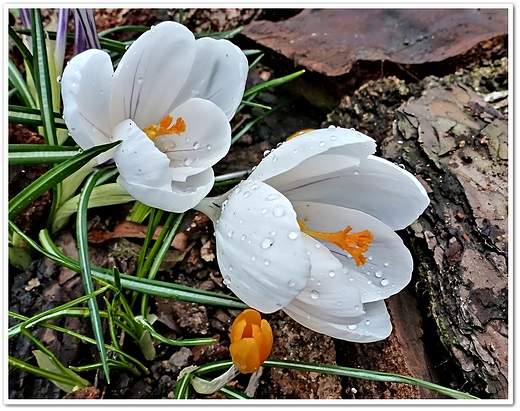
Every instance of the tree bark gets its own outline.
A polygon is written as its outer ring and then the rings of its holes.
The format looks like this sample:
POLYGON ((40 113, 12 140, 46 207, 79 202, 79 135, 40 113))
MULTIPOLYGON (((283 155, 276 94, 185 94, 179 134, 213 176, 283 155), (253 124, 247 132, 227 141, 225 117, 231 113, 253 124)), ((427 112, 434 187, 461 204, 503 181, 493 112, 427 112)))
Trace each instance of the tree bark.
MULTIPOLYGON (((435 85, 425 90, 420 98, 410 100, 397 108, 393 136, 384 141, 381 147, 383 157, 395 162, 416 174, 430 196, 431 204, 423 215, 408 230, 412 252, 416 259, 419 280, 415 287, 426 300, 427 314, 435 321, 437 334, 453 360, 460 367, 462 379, 456 384, 458 388, 484 398, 508 398, 508 139, 507 119, 470 88, 462 83, 456 83, 450 86, 435 85)), ((397 323, 396 328, 407 327, 397 323)))

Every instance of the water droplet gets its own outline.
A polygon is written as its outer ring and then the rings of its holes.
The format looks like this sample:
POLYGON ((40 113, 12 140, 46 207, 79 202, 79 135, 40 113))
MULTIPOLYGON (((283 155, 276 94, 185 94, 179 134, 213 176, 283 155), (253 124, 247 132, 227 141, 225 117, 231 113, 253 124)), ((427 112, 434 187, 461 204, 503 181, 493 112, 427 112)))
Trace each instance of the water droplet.
POLYGON ((337 304, 339 306, 341 306, 342 302, 341 304, 341 301, 338 301, 337 304))
POLYGON ((229 230, 227 234, 228 237, 231 238, 232 238, 233 234, 234 234, 234 230, 229 230))
POLYGON ((206 147, 207 150, 210 151, 211 151, 212 147, 209 143, 206 147))
POLYGON ((330 130, 335 129, 335 126, 333 125, 329 125, 328 128, 330 130))
POLYGON ((296 150, 295 148, 293 151, 294 154, 297 154, 298 152, 297 148, 296 150))
POLYGON ((343 267, 343 272, 344 274, 348 274, 349 270, 347 267, 343 267))
POLYGON ((290 281, 289 279, 288 286, 291 287, 295 286, 296 282, 295 281, 291 279, 290 281))
POLYGON ((261 248, 263 249, 267 249, 271 247, 274 243, 274 240, 270 238, 265 238, 261 243, 261 248))
POLYGON ((273 210, 273 215, 278 218, 283 216, 285 214, 284 210, 282 206, 278 205, 273 210))
POLYGON ((359 310, 360 308, 360 306, 359 305, 355 305, 354 308, 355 310, 359 310))
POLYGON ((331 270, 328 274, 330 278, 331 278, 335 277, 336 273, 335 272, 331 270))
POLYGON ((303 130, 302 132, 301 130, 299 133, 298 131, 298 136, 300 136, 304 134, 303 130))
POLYGON ((308 279, 312 282, 316 281, 315 280, 315 277, 313 276, 312 276, 308 279))
POLYGON ((316 290, 312 290, 310 293, 310 295, 312 299, 316 299, 319 298, 319 292, 316 290))
POLYGON ((252 262, 256 261, 256 256, 252 256, 251 259, 251 261, 254 261, 252 262))
POLYGON ((196 150, 200 148, 200 143, 198 142, 194 142, 193 145, 193 149, 196 150))
POLYGON ((282 304, 278 303, 277 302, 276 306, 279 310, 280 309, 284 306, 282 304))
POLYGON ((326 143, 323 141, 322 140, 319 144, 320 147, 324 147, 326 143))
POLYGON ((274 230, 272 230, 269 234, 273 236, 274 236, 278 233, 274 230))
POLYGON ((251 171, 254 171, 257 167, 258 166, 253 166, 251 169, 251 171))
POLYGON ((383 275, 382 271, 379 271, 379 270, 374 273, 374 274, 377 278, 381 278, 383 275))
POLYGON ((259 189, 259 185, 258 184, 254 184, 251 186, 251 190, 255 191, 259 189))
POLYGON ((264 265, 269 266, 270 264, 270 260, 269 259, 265 259, 264 261, 264 265))
POLYGON ((265 150, 263 154, 263 157, 266 157, 270 152, 270 150, 265 150))
POLYGON ((367 284, 370 285, 372 284, 372 280, 367 280, 367 284))
POLYGON ((58 76, 57 78, 57 82, 60 83, 61 83, 62 79, 62 76, 58 76))
POLYGON ((272 194, 268 195, 265 199, 268 201, 272 201, 278 199, 280 196, 280 194, 272 194))
POLYGON ((72 82, 71 86, 72 84, 72 87, 76 87, 77 85, 77 83, 76 82, 72 82))
POLYGON ((240 187, 236 187, 235 189, 235 193, 238 194, 241 192, 241 188, 240 187))
POLYGON ((245 234, 242 234, 241 239, 241 241, 245 241, 246 237, 247 238, 245 234))
POLYGON ((233 270, 233 266, 231 265, 229 265, 228 268, 229 271, 232 271, 233 270))
POLYGON ((355 131, 356 131, 355 128, 351 127, 353 128, 351 128, 348 130, 355 131))
POLYGON ((194 160, 192 158, 188 158, 188 157, 184 159, 184 165, 186 166, 190 166, 193 162, 194 160))
POLYGON ((385 262, 384 265, 386 267, 388 267, 390 263, 389 262, 385 262))
POLYGON ((365 323, 366 326, 370 325, 370 320, 366 320, 365 323))
POLYGON ((357 325, 355 324, 351 325, 349 325, 346 327, 350 330, 355 330, 357 327, 357 325))
POLYGON ((272 158, 273 162, 276 162, 278 158, 276 155, 273 155, 272 158))
POLYGON ((369 256, 367 257, 369 261, 372 261, 373 260, 373 256, 369 256))
POLYGON ((359 175, 359 171, 357 170, 355 170, 354 173, 355 175, 359 175))
POLYGON ((130 44, 129 44, 125 46, 125 50, 128 50, 130 46, 130 44))
POLYGON ((243 198, 247 198, 252 194, 248 191, 245 191, 243 194, 243 198))
POLYGON ((354 277, 350 277, 349 280, 351 282, 355 281, 354 280, 354 277))
POLYGON ((330 138, 331 141, 336 141, 337 139, 338 138, 334 135, 333 134, 330 138))
POLYGON ((78 154, 82 154, 84 150, 80 148, 78 150, 78 154))
POLYGON ((261 214, 264 215, 269 211, 267 208, 263 208, 261 211, 261 214))
POLYGON ((382 279, 380 283, 382 287, 383 286, 384 287, 388 285, 389 284, 389 280, 385 278, 383 279, 382 279))
POLYGON ((317 286, 320 286, 321 285, 321 281, 318 281, 317 284, 317 286))
POLYGON ((288 234, 288 238, 291 240, 294 240, 298 238, 298 234, 296 232, 292 231, 291 230, 288 234))
POLYGON ((318 249, 322 247, 322 244, 318 242, 316 242, 315 247, 318 249))

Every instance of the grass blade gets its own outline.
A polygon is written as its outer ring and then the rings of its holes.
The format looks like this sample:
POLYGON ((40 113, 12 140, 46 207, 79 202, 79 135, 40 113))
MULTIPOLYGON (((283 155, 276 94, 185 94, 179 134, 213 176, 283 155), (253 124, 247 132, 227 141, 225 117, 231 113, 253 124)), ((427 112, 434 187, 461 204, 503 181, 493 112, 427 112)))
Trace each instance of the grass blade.
POLYGON ((94 147, 84 151, 83 153, 75 156, 69 160, 55 167, 36 180, 9 201, 8 211, 9 219, 13 219, 18 214, 46 191, 59 183, 101 153, 116 146, 120 141, 116 142, 94 147))
MULTIPOLYGON (((88 177, 86 182, 81 191, 78 204, 77 219, 77 235, 78 257, 84 289, 86 294, 90 294, 94 292, 94 286, 92 278, 88 247, 87 222, 87 217, 88 203, 91 193, 95 186, 97 181, 107 170, 98 170, 88 177)), ((93 331, 105 375, 108 383, 110 383, 109 369, 104 342, 103 329, 97 301, 94 297, 88 300, 88 305, 90 312, 93 331)))
POLYGON ((40 9, 31 9, 31 33, 33 41, 33 50, 34 80, 39 100, 42 119, 43 132, 46 143, 50 145, 56 145, 57 141, 56 128, 54 120, 52 97, 47 52, 45 40, 45 34, 43 28, 40 9))
POLYGON ((36 104, 22 75, 14 63, 9 58, 8 65, 8 75, 9 83, 15 88, 18 95, 23 103, 28 107, 32 108, 36 108, 36 104))
MULTIPOLYGON (((27 125, 42 126, 42 118, 40 110, 34 109, 32 108, 14 105, 9 105, 8 112, 8 119, 9 123, 27 125)), ((54 117, 55 125, 58 128, 63 129, 67 129, 65 122, 62 118, 61 114, 57 113, 53 113, 54 117)))
POLYGON ((243 98, 246 98, 251 95, 259 92, 263 90, 281 85, 294 79, 298 77, 303 74, 306 70, 302 70, 283 77, 267 81, 249 89, 244 92, 243 98))
POLYGON ((23 165, 46 164, 51 164, 60 163, 70 159, 82 152, 83 151, 75 147, 52 146, 36 144, 8 144, 8 159, 9 165, 23 165))
MULTIPOLYGON (((31 74, 34 75, 33 56, 31 52, 23 42, 15 30, 9 25, 9 34, 12 40, 15 44, 21 53, 24 59, 31 74)), ((25 30, 26 34, 31 34, 29 30, 25 30)))

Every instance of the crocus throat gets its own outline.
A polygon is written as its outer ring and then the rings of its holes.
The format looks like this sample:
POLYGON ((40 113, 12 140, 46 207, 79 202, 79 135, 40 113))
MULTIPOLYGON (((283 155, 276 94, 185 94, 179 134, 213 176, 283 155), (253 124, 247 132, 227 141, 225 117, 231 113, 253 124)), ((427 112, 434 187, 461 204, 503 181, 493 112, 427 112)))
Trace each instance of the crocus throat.
POLYGON ((298 219, 298 221, 301 231, 310 236, 324 240, 332 243, 349 253, 354 259, 357 266, 364 265, 366 262, 366 257, 362 254, 370 248, 370 244, 374 239, 373 235, 369 230, 365 230, 355 233, 350 233, 353 229, 348 225, 344 230, 332 233, 327 233, 308 230, 306 228, 306 224, 298 219))
POLYGON ((179 135, 186 131, 186 124, 182 117, 178 117, 175 122, 171 116, 167 115, 160 121, 159 125, 153 124, 147 127, 142 130, 153 142, 156 137, 167 134, 175 134, 179 135))

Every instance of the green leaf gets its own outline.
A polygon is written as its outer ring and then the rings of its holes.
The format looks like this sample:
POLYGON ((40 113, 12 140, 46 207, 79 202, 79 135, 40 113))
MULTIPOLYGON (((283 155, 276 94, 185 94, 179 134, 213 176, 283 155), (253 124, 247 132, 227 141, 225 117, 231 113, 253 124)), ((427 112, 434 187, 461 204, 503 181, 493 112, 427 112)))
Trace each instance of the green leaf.
POLYGON ((243 99, 253 94, 257 93, 266 89, 278 86, 286 83, 298 77, 303 74, 306 70, 302 70, 280 78, 267 81, 249 89, 244 92, 243 99))
POLYGON ((8 65, 8 73, 9 83, 15 88, 18 95, 24 104, 28 107, 32 108, 36 108, 36 104, 22 75, 14 63, 9 58, 8 65))
POLYGON ((102 41, 101 37, 105 37, 119 32, 140 32, 140 33, 148 31, 150 28, 146 26, 130 25, 126 25, 128 26, 121 26, 108 29, 98 33, 99 38, 100 36, 100 41, 102 41))
POLYGON ((51 380, 51 381, 62 390, 68 393, 72 393, 75 389, 84 387, 92 385, 88 381, 82 378, 71 370, 67 370, 70 372, 65 374, 64 372, 54 365, 49 356, 45 354, 39 350, 34 350, 33 353, 34 354, 39 367, 44 370, 57 374, 61 374, 65 378, 69 378, 71 383, 67 384, 62 382, 63 381, 51 380), (70 375, 69 373, 73 373, 76 377, 74 380, 70 379, 70 375), (83 380, 83 384, 78 384, 79 380, 83 380))
POLYGON ((70 159, 76 155, 81 153, 83 150, 73 147, 53 146, 37 144, 8 144, 8 160, 10 165, 22 165, 45 164, 51 164, 60 163, 70 159))
MULTIPOLYGON (((34 74, 33 60, 33 56, 31 52, 23 42, 20 38, 16 31, 9 25, 9 34, 12 40, 15 44, 21 53, 24 59, 31 74, 34 74)), ((30 30, 25 30, 26 34, 31 34, 30 30)))
POLYGON ((120 141, 103 145, 93 147, 53 168, 32 183, 21 192, 9 201, 8 211, 9 219, 13 219, 24 209, 46 191, 59 183, 98 155, 116 146, 120 141))
POLYGON ((31 9, 31 33, 33 41, 33 53, 34 77, 35 84, 38 96, 42 119, 43 134, 47 144, 52 145, 57 145, 57 140, 56 129, 54 121, 52 93, 51 89, 48 60, 47 51, 45 40, 45 34, 43 28, 40 9, 31 9))
MULTIPOLYGON (((40 110, 27 107, 20 106, 14 105, 9 105, 8 110, 8 119, 9 123, 14 124, 41 126, 43 124, 40 110)), ((65 122, 61 117, 61 114, 57 113, 53 113, 54 117, 55 125, 58 128, 63 129, 67 129, 65 122)))
MULTIPOLYGON (((90 294, 94 292, 94 287, 91 270, 90 261, 88 250, 87 215, 88 204, 91 193, 94 188, 97 181, 107 170, 99 170, 88 177, 79 197, 77 216, 77 235, 78 257, 82 280, 85 293, 90 294)), ((109 369, 104 342, 103 329, 96 298, 89 298, 88 305, 90 311, 92 326, 104 372, 108 383, 110 383, 109 369)))

